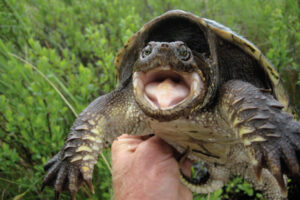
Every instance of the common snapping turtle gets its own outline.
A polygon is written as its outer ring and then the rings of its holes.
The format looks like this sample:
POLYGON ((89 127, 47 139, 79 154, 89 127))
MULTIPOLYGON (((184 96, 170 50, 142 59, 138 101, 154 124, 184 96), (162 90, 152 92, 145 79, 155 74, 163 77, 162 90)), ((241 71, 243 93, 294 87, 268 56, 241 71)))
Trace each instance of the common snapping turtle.
POLYGON ((116 57, 115 62, 118 74, 119 85, 115 90, 94 100, 77 118, 65 143, 60 152, 44 165, 47 172, 42 186, 53 186, 57 194, 66 190, 70 191, 73 200, 81 184, 85 181, 92 189, 92 176, 93 168, 103 147, 110 143, 118 136, 124 133, 138 135, 156 134, 180 152, 187 152, 190 159, 204 161, 209 174, 207 178, 196 183, 182 174, 182 182, 193 191, 199 193, 209 193, 223 186, 232 175, 240 175, 251 183, 256 188, 263 191, 265 199, 282 199, 287 197, 286 182, 283 174, 299 175, 299 161, 297 156, 300 149, 300 123, 294 120, 291 114, 287 96, 280 81, 278 74, 257 47, 228 28, 211 20, 205 19, 183 11, 177 10, 167 12, 144 25, 141 30, 131 37, 116 57))

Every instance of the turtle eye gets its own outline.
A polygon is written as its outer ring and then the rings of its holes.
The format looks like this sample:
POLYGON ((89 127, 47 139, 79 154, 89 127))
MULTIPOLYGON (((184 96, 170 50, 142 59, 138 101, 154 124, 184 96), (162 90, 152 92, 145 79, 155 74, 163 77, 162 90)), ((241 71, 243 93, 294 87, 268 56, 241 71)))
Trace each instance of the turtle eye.
POLYGON ((189 52, 187 47, 185 46, 187 45, 182 44, 184 45, 180 45, 178 49, 178 53, 182 60, 186 61, 187 60, 190 58, 190 52, 189 52))
POLYGON ((142 56, 143 58, 151 54, 152 53, 152 49, 151 45, 147 45, 143 50, 142 52, 142 56))

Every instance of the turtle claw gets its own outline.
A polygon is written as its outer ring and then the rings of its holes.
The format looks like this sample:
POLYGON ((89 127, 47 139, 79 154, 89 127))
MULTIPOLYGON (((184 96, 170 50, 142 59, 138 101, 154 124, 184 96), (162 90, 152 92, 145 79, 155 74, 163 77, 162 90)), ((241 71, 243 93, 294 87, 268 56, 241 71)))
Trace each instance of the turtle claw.
POLYGON ((277 181, 278 184, 281 190, 283 196, 286 197, 287 197, 287 189, 286 185, 287 185, 284 180, 283 175, 280 171, 275 174, 272 172, 273 175, 277 181))
POLYGON ((58 200, 60 195, 60 192, 56 191, 55 192, 55 200, 58 200))
POLYGON ((54 156, 45 164, 44 169, 44 170, 48 170, 52 165, 53 167, 53 165, 61 155, 61 152, 58 153, 54 156))
POLYGON ((49 186, 53 186, 54 184, 54 179, 58 170, 59 170, 60 164, 58 161, 57 163, 53 163, 53 165, 48 167, 47 166, 48 170, 46 176, 44 178, 42 186, 42 191, 47 185, 49 186))
POLYGON ((299 165, 296 161, 297 161, 297 156, 296 158, 295 152, 291 151, 289 157, 288 157, 284 160, 286 160, 286 163, 287 167, 291 174, 297 175, 300 172, 299 165))
MULTIPOLYGON (((299 177, 300 166, 299 168, 300 161, 296 154, 300 151, 300 135, 295 131, 300 129, 300 123, 290 118, 284 113, 280 113, 277 115, 282 123, 276 129, 272 130, 276 135, 280 135, 280 137, 273 137, 274 134, 270 136, 267 134, 265 134, 266 141, 254 143, 251 145, 252 151, 255 155, 255 163, 253 166, 255 174, 259 181, 261 177, 262 168, 265 168, 270 171, 270 172, 276 180, 281 190, 283 196, 286 197, 287 195, 287 183, 284 178, 283 174, 287 174, 291 178, 295 177, 299 177)), ((260 135, 263 135, 264 133, 260 131, 260 135)))
POLYGON ((42 184, 40 191, 43 192, 44 190, 46 185, 43 183, 42 184))
POLYGON ((92 179, 87 179, 89 180, 85 180, 85 182, 93 194, 95 193, 94 188, 92 183, 92 179))
MULTIPOLYGON (((81 166, 79 162, 75 163, 71 163, 68 159, 62 159, 61 157, 57 156, 55 162, 52 158, 46 165, 45 168, 47 172, 42 184, 42 190, 47 186, 53 187, 55 190, 55 199, 58 199, 60 194, 61 193, 67 190, 70 192, 71 198, 72 200, 76 199, 76 194, 83 182, 85 182, 94 194, 94 189, 92 183, 92 178, 84 179, 85 176, 88 177, 89 173, 85 173, 81 172, 80 167, 81 166)), ((93 170, 91 169, 90 173, 93 170)))
POLYGON ((253 170, 258 181, 265 181, 261 180, 263 167, 264 168, 269 171, 277 182, 277 184, 281 191, 283 196, 287 196, 286 182, 283 174, 287 174, 290 178, 299 177, 300 165, 300 160, 299 156, 300 150, 300 122, 294 120, 292 115, 284 111, 284 106, 271 95, 263 93, 256 87, 248 83, 240 81, 230 81, 224 85, 224 94, 222 97, 223 108, 222 113, 228 119, 238 136, 243 142, 244 146, 248 151, 250 159, 250 162, 253 166, 253 170))
POLYGON ((262 153, 260 151, 256 152, 253 151, 253 149, 250 149, 250 157, 252 162, 252 166, 254 171, 254 173, 259 183, 262 183, 262 171, 263 167, 262 160, 262 153))
POLYGON ((286 185, 287 185, 284 180, 281 167, 280 161, 279 157, 274 158, 269 160, 267 160, 267 169, 269 170, 276 180, 280 188, 283 195, 283 196, 287 196, 287 190, 286 185))
POLYGON ((262 169, 261 165, 253 165, 253 167, 256 177, 258 181, 258 183, 262 183, 262 177, 261 179, 262 173, 262 169))
POLYGON ((55 191, 60 192, 62 192, 64 188, 63 188, 65 184, 66 180, 66 178, 67 174, 65 168, 66 170, 66 166, 64 164, 60 169, 57 175, 57 176, 54 187, 55 187, 55 191))

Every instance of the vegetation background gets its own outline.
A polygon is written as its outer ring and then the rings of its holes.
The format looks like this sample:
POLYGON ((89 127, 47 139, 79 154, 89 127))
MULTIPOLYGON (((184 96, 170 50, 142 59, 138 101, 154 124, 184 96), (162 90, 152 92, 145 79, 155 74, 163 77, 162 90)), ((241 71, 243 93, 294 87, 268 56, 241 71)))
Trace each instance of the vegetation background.
MULTIPOLYGON (((292 102, 299 114, 300 106, 300 64, 300 6, 298 0, 241 0, 143 0, 139 1, 123 0, 91 0, 87 1, 71 0, 0 0, 0 200, 13 199, 53 199, 53 191, 48 187, 42 194, 40 191, 42 179, 44 175, 43 166, 47 160, 60 150, 77 113, 84 109, 94 98, 113 89, 116 83, 114 73, 113 58, 126 40, 146 22, 170 9, 181 9, 192 12, 200 16, 213 19, 233 29, 257 45, 271 61, 282 76, 292 102), (61 95, 54 89, 53 85, 60 91, 61 95)), ((256 192, 245 182, 239 178, 235 178, 225 187, 209 195, 195 195, 195 199, 261 199, 261 194, 256 192)), ((112 194, 110 173, 102 158, 95 168, 93 182, 96 192, 93 196, 86 186, 81 189, 78 195, 78 199, 110 199, 112 194)), ((103 154, 110 160, 109 150, 103 154)), ((68 195, 64 194, 61 199, 69 199, 68 195)))

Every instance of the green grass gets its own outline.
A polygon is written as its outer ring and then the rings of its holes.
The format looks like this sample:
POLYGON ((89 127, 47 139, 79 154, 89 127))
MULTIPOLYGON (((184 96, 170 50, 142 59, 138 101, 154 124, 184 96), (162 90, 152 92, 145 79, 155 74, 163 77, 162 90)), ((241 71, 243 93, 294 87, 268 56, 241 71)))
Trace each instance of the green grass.
MULTIPOLYGON (((170 9, 181 9, 189 11, 203 17, 214 19, 238 32, 257 45, 273 63, 283 78, 286 87, 298 113, 300 109, 300 81, 299 77, 300 41, 300 21, 299 2, 295 0, 280 0, 276 1, 258 0, 235 0, 227 1, 223 0, 197 1, 177 0, 161 1, 147 0, 141 1, 93 0, 87 1, 53 0, 48 1, 38 0, 0 0, 0 192, 0 199, 53 199, 53 191, 48 188, 42 193, 40 192, 41 182, 44 175, 43 166, 50 157, 60 150, 71 125, 75 118, 75 113, 79 113, 96 97, 112 90, 116 84, 113 61, 115 55, 129 37, 141 27, 144 23, 170 9)), ((95 187, 95 196, 85 186, 78 194, 78 199, 111 199, 111 175, 102 158, 95 168, 93 183, 95 187)), ((227 187, 209 195, 209 199, 213 200, 225 198, 232 194, 258 195, 244 182, 238 178, 233 180, 227 187)), ((208 197, 198 194, 194 199, 204 199, 208 197)), ((107 150, 104 154, 110 160, 110 154, 107 150)), ((61 199, 69 199, 68 195, 63 194, 61 199)))

